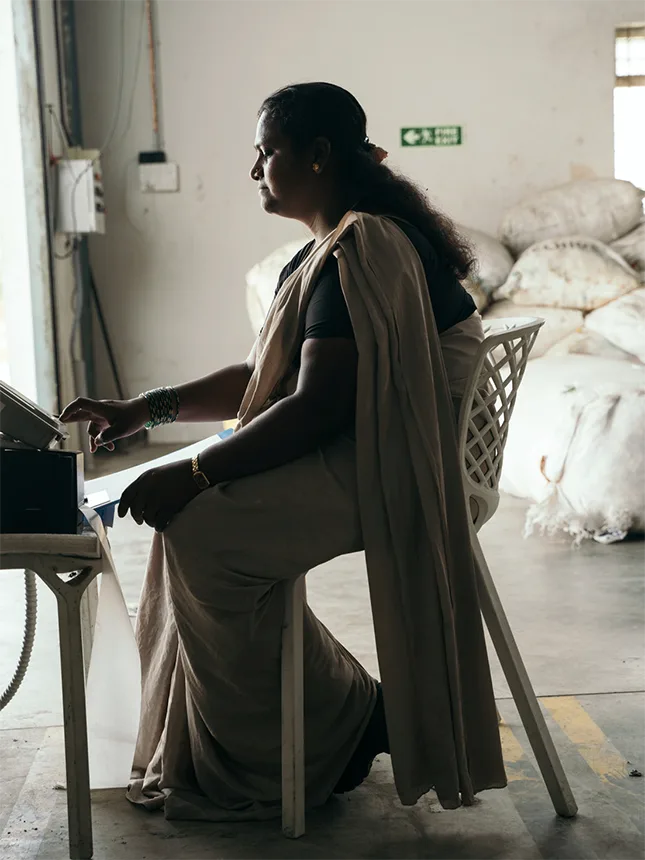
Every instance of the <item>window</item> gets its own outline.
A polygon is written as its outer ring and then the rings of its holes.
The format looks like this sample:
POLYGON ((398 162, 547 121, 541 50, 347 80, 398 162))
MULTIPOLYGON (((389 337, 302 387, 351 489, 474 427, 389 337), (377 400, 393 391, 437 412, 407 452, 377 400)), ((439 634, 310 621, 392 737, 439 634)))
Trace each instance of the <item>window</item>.
POLYGON ((630 181, 639 188, 645 189, 645 23, 619 27, 616 32, 614 110, 614 133, 615 177, 630 181))

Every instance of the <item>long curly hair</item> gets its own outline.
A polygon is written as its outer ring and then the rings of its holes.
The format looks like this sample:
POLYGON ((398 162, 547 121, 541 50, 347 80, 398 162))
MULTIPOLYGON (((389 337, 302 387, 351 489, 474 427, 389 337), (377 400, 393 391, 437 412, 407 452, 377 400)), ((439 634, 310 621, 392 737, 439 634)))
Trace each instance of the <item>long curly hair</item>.
POLYGON ((460 281, 466 277, 475 263, 473 252, 467 241, 459 233, 450 219, 431 205, 424 190, 410 179, 375 159, 375 148, 367 137, 367 120, 365 112, 355 97, 345 89, 329 83, 315 82, 290 85, 271 94, 262 104, 257 116, 265 114, 276 122, 296 152, 304 149, 320 136, 328 139, 337 162, 341 181, 353 209, 373 214, 397 217, 415 226, 429 241, 439 259, 460 281))

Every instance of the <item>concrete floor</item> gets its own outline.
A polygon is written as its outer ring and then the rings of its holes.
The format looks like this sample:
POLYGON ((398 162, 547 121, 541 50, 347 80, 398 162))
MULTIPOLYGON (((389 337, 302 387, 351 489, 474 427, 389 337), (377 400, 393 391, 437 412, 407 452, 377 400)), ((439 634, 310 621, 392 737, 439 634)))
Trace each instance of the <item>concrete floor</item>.
MULTIPOLYGON (((639 540, 606 547, 590 542, 575 550, 568 539, 521 538, 525 503, 505 497, 497 514, 481 533, 483 547, 581 811, 575 821, 556 818, 501 670, 491 654, 495 692, 504 721, 501 730, 510 787, 482 794, 476 806, 446 813, 431 793, 412 808, 402 808, 394 793, 388 756, 377 762, 367 782, 350 795, 332 799, 325 808, 309 813, 306 836, 294 843, 282 839, 278 822, 222 825, 166 822, 161 815, 146 813, 129 805, 120 790, 93 793, 95 859, 106 860, 253 858, 502 858, 517 860, 536 858, 611 858, 626 860, 645 857, 644 780, 629 772, 642 773, 645 765, 643 667, 645 649, 644 544, 639 540)), ((54 788, 64 775, 55 608, 53 596, 40 586, 39 624, 31 666, 20 692, 0 717, 0 860, 61 860, 68 856, 65 793, 54 788)), ((363 558, 358 554, 337 559, 308 574, 308 597, 317 614, 374 675, 377 671, 363 558)), ((110 537, 127 603, 135 612, 151 531, 128 520, 118 522, 110 537)), ((0 687, 8 683, 16 662, 22 630, 22 577, 17 573, 0 572, 0 687)), ((166 452, 152 448, 106 462, 104 468, 125 468, 141 458, 166 452)))

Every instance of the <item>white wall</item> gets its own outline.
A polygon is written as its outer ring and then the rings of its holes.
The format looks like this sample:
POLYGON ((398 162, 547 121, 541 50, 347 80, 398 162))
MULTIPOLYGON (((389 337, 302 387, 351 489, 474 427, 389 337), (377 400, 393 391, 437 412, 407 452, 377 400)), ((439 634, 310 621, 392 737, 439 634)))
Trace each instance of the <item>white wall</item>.
MULTIPOLYGON (((253 338, 245 311, 244 274, 256 261, 284 241, 304 235, 300 225, 263 214, 250 178, 256 112, 263 98, 275 88, 297 80, 330 80, 351 89, 367 110, 371 140, 390 150, 392 161, 424 184, 439 205, 461 223, 493 232, 504 209, 530 192, 578 177, 613 174, 612 106, 614 26, 642 18, 642 3, 631 0, 438 0, 433 2, 302 0, 279 2, 271 0, 164 0, 157 2, 166 151, 181 169, 181 194, 142 196, 136 189, 137 151, 152 148, 145 45, 139 55, 143 1, 125 3, 124 40, 121 36, 121 3, 111 0, 78 3, 78 28, 86 146, 101 145, 114 115, 122 47, 125 64, 122 114, 115 142, 104 158, 109 233, 92 240, 92 260, 129 391, 182 381, 244 357, 253 338), (465 145, 449 149, 400 149, 400 126, 458 124, 464 127, 465 145)), ((157 431, 157 438, 192 438, 200 429, 178 426, 157 431)), ((112 394, 105 372, 105 397, 112 394)))

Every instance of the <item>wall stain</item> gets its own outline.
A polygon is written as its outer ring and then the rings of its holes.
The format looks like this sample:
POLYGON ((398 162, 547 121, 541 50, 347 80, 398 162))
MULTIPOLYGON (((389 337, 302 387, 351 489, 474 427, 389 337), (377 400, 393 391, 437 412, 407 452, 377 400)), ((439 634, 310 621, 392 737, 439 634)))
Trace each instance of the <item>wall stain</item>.
POLYGON ((598 173, 589 165, 570 162, 569 169, 570 177, 571 181, 596 178, 598 173))

